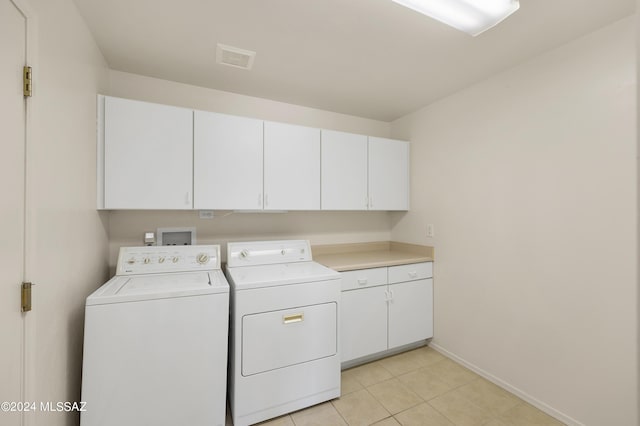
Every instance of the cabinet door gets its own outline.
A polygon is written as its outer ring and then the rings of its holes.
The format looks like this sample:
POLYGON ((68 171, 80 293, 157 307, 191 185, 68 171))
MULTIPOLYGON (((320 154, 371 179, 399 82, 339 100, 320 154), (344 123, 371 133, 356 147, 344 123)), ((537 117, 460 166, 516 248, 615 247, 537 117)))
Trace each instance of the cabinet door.
POLYGON ((389 285, 389 290, 391 294, 391 299, 389 303, 389 349, 433 337, 433 310, 432 279, 420 280, 389 285))
POLYGON ((104 185, 105 209, 192 209, 193 163, 193 111, 187 109, 117 98, 106 97, 104 111, 104 185))
POLYGON ((219 209, 223 210, 246 209, 262 209, 263 171, 263 121, 254 119, 200 111, 194 111, 194 209, 219 209))
POLYGON ((367 136, 326 130, 321 131, 321 210, 367 210, 367 136))
POLYGON ((270 122, 264 122, 264 209, 269 210, 320 210, 320 129, 270 122))
POLYGON ((374 210, 408 210, 409 206, 409 142, 373 137, 369 137, 368 151, 369 197, 369 209, 374 210))
POLYGON ((348 361, 383 351, 387 349, 387 286, 379 286, 341 292, 341 316, 340 320, 341 334, 341 362, 348 361))

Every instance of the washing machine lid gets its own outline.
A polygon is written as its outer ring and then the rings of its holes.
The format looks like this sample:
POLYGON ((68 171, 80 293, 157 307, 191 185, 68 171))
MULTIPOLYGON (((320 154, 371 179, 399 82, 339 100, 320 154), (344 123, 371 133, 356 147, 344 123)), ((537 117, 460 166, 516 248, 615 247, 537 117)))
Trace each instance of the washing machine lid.
POLYGON ((230 279, 232 287, 237 291, 256 288, 314 282, 330 280, 342 279, 339 273, 313 261, 303 262, 251 266, 235 267, 227 268, 228 275, 230 279))
POLYGON ((220 270, 211 270, 183 273, 149 274, 121 276, 114 277, 87 298, 86 305, 96 305, 150 300, 223 293, 229 293, 229 286, 224 276, 220 270))

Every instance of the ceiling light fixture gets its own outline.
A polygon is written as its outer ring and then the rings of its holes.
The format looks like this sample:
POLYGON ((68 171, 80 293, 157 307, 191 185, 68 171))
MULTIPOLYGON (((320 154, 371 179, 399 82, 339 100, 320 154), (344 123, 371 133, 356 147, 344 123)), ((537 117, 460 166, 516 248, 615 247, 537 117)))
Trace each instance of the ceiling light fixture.
POLYGON ((391 0, 397 3, 421 13, 471 35, 476 36, 496 25, 519 9, 519 0, 399 0, 391 0))

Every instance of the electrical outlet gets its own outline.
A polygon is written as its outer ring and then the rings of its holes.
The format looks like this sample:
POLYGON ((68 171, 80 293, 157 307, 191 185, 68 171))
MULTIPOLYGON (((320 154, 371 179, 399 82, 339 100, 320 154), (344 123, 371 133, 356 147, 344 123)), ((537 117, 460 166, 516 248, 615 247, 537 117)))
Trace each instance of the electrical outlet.
POLYGON ((199 211, 199 218, 202 219, 213 219, 214 217, 214 211, 210 210, 203 210, 199 211))
POLYGON ((145 232, 144 235, 144 245, 147 246, 152 246, 156 244, 155 233, 153 232, 145 232))
POLYGON ((432 224, 428 224, 427 227, 427 237, 432 238, 434 237, 434 225, 432 224))

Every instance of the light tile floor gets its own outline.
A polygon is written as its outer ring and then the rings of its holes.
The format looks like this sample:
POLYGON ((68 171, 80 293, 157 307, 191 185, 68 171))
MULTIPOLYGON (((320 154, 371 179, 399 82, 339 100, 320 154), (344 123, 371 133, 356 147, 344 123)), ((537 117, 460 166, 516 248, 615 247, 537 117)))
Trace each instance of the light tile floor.
MULTIPOLYGON (((342 372, 341 397, 337 399, 286 415, 260 424, 262 426, 303 426, 368 425, 385 426, 400 425, 435 426, 555 426, 563 424, 515 396, 447 358, 429 347, 417 349, 347 370, 342 372)), ((227 424, 232 424, 228 417, 227 424)))

